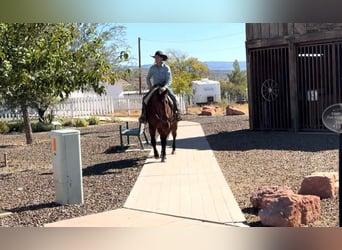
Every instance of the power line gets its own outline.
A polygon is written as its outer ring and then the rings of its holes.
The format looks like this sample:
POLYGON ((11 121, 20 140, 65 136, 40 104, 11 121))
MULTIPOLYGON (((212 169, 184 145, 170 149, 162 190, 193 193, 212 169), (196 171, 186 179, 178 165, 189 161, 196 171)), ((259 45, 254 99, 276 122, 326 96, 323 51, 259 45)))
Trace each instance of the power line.
POLYGON ((240 32, 232 34, 217 36, 208 38, 196 39, 192 39, 174 40, 161 40, 145 39, 141 39, 142 41, 149 42, 167 43, 176 43, 193 42, 199 42, 204 41, 215 40, 230 37, 236 36, 245 33, 243 32, 240 32))
POLYGON ((236 46, 227 48, 215 49, 210 49, 209 51, 209 49, 205 51, 201 51, 201 54, 204 55, 205 55, 218 52, 225 52, 229 53, 232 50, 244 47, 244 44, 240 46, 236 46))

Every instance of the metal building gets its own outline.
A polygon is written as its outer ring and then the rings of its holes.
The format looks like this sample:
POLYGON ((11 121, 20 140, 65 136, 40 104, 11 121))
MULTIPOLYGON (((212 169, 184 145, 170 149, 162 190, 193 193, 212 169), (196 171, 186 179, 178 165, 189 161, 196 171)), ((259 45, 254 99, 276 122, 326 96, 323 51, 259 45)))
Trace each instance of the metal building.
POLYGON ((280 130, 303 131, 321 131, 325 130, 321 117, 325 108, 333 104, 342 102, 342 23, 246 23, 246 32, 247 71, 248 77, 249 101, 250 128, 254 130, 280 130))

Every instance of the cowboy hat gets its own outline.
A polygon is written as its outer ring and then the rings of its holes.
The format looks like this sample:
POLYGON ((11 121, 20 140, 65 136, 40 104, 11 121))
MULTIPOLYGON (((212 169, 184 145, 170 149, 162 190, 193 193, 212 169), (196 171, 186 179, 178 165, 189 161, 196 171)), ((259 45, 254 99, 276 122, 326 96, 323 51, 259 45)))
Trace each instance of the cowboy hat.
POLYGON ((159 56, 162 57, 163 61, 166 61, 168 58, 168 56, 161 51, 157 50, 159 51, 156 51, 154 56, 151 57, 155 58, 155 56, 159 56))

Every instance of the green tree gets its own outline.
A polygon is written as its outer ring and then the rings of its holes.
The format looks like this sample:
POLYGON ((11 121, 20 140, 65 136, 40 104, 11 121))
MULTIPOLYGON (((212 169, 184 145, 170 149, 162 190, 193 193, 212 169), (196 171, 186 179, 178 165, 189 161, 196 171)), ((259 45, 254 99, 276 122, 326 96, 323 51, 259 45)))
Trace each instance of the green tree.
MULTIPOLYGON (((81 23, 76 25, 77 34, 74 36, 71 49, 76 51, 82 49, 82 46, 93 43, 100 40, 101 44, 97 48, 107 62, 109 62, 113 69, 118 68, 118 65, 123 66, 122 63, 128 61, 128 50, 124 51, 120 49, 126 46, 125 41, 123 38, 125 34, 125 27, 120 25, 106 24, 81 23)), ((52 95, 45 95, 36 99, 35 103, 33 103, 31 107, 37 110, 41 121, 46 121, 44 115, 46 110, 53 105, 60 101, 52 92, 52 95)), ((102 94, 104 90, 103 84, 98 87, 96 83, 95 86, 89 85, 84 85, 81 87, 81 91, 85 91, 94 89, 97 93, 102 94)), ((87 62, 82 66, 87 67, 93 65, 93 59, 88 64, 87 62)), ((130 73, 127 71, 122 71, 117 75, 124 76, 126 75, 122 73, 130 73)))
POLYGON ((209 69, 208 69, 207 65, 201 62, 196 58, 192 57, 188 57, 181 53, 174 51, 168 51, 169 58, 168 63, 171 68, 172 72, 172 88, 176 94, 181 93, 186 93, 191 94, 191 81, 200 79, 204 77, 208 77, 209 73, 209 69))
POLYGON ((240 86, 246 87, 247 85, 247 76, 246 71, 242 71, 241 72, 239 63, 236 59, 233 63, 233 71, 229 74, 227 75, 230 82, 235 85, 240 86))
POLYGON ((40 23, 18 24, 8 24, 0 23, 0 95, 8 108, 15 108, 19 107, 22 112, 27 144, 33 143, 33 136, 30 124, 28 107, 44 106, 38 100, 43 100, 44 104, 51 98, 67 98, 72 91, 93 89, 97 93, 104 93, 105 89, 101 82, 108 82, 113 83, 124 73, 115 71, 111 63, 116 60, 125 60, 128 56, 125 51, 119 53, 114 60, 115 55, 103 52, 108 50, 106 36, 99 36, 98 25, 88 24, 44 24, 40 23))
POLYGON ((229 81, 232 85, 231 86, 234 91, 235 92, 239 92, 236 94, 243 95, 244 95, 246 90, 247 84, 247 76, 246 71, 241 71, 240 68, 239 64, 237 60, 236 59, 233 63, 233 71, 229 74, 227 74, 229 81))

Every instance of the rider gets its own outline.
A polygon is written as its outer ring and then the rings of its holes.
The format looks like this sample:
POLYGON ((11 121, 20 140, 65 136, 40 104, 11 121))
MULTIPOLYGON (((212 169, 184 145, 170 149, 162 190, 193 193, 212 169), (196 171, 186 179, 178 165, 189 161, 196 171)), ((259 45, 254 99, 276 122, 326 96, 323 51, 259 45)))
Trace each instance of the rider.
MULTIPOLYGON (((151 56, 155 59, 155 63, 150 67, 146 79, 147 85, 150 91, 156 86, 164 86, 167 88, 171 98, 174 104, 174 111, 177 121, 180 121, 181 119, 178 107, 178 103, 174 94, 170 86, 172 77, 170 67, 163 62, 169 58, 160 50, 156 51, 154 56, 151 56)), ((150 93, 148 93, 143 97, 142 108, 142 112, 139 121, 142 123, 146 123, 146 105, 144 101, 146 96, 150 93)))

